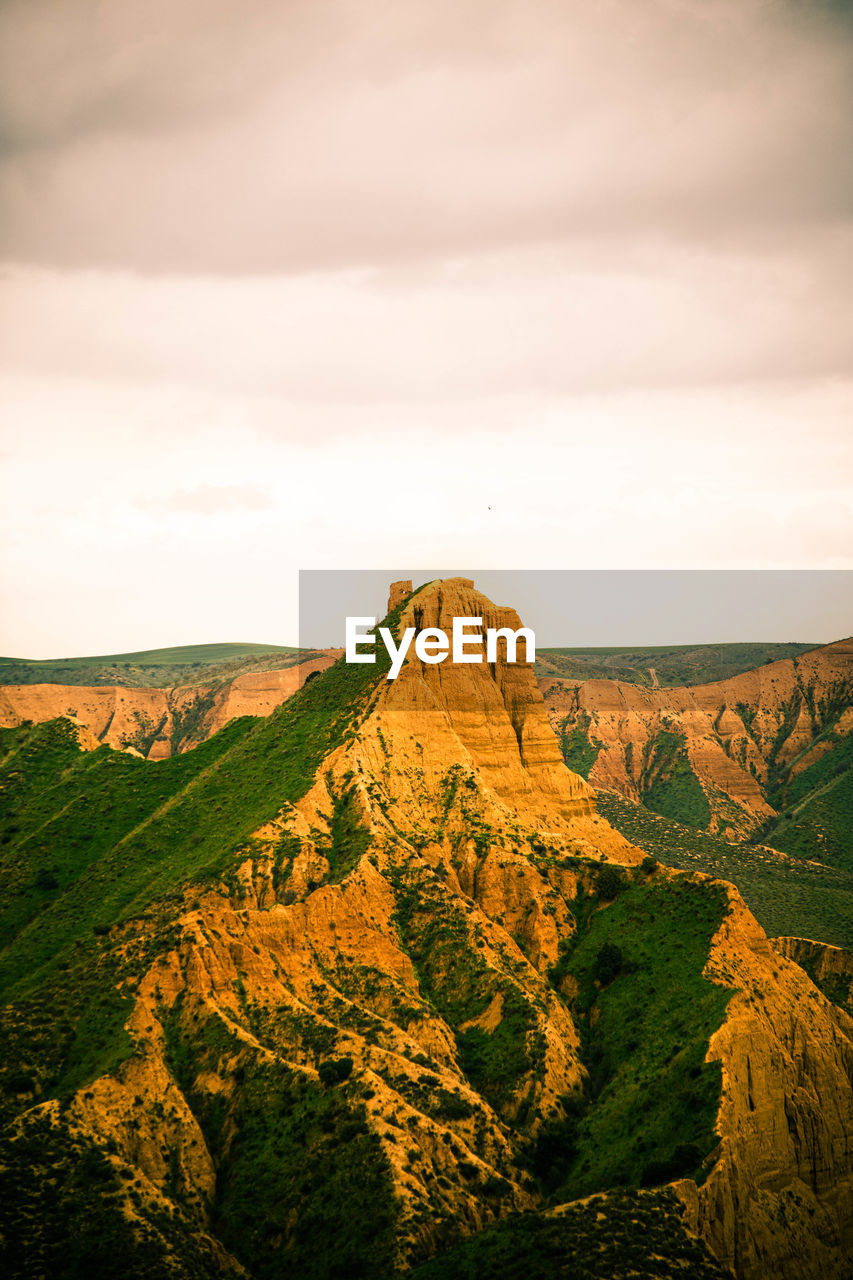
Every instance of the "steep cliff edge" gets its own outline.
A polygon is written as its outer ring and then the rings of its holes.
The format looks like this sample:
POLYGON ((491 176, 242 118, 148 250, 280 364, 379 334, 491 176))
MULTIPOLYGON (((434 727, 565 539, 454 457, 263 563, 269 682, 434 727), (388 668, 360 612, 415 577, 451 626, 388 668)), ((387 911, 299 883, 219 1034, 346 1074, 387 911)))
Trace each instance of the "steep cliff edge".
POLYGON ((770 940, 775 950, 801 967, 824 995, 853 1016, 853 952, 840 947, 799 937, 777 937, 770 940))
MULTIPOLYGON (((488 816, 503 825, 526 821, 552 829, 589 831, 593 825, 617 847, 629 848, 604 822, 596 822, 594 790, 565 766, 530 664, 500 660, 494 664, 424 664, 411 652, 396 680, 382 682, 353 752, 343 749, 357 771, 367 777, 387 776, 400 814, 408 812, 415 823, 445 806, 450 771, 471 771, 478 792, 487 797, 488 816)), ((462 578, 433 583, 417 592, 402 609, 398 627, 437 628, 451 632, 454 617, 481 617, 483 628, 521 627, 521 621, 513 610, 496 607, 462 578)))
POLYGON ((719 1156, 704 1185, 687 1189, 685 1198, 697 1208, 698 1228, 716 1256, 741 1276, 818 1277, 845 1274, 853 1253, 853 1020, 820 993, 803 970, 776 951, 732 888, 728 915, 714 938, 706 972, 713 980, 737 987, 721 1027, 711 1039, 708 1057, 722 1063, 722 1099, 716 1125, 721 1141, 719 1156))

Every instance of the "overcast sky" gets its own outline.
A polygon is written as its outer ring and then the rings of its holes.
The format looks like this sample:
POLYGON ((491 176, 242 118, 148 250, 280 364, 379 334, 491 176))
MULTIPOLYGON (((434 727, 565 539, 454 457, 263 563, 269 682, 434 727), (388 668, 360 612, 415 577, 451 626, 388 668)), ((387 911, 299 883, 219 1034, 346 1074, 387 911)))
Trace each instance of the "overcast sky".
MULTIPOLYGON (((853 41, 845 5, 750 0, 35 0, 0 0, 0 324, 2 654, 45 657, 221 640, 295 641, 298 569, 446 563, 498 568, 853 568, 853 160, 853 41)), ((801 638, 823 634, 808 617, 801 638)))
POLYGON ((626 645, 668 645, 797 640, 816 645, 853 634, 853 570, 488 570, 446 566, 420 571, 408 569, 362 570, 310 570, 300 573, 299 594, 300 647, 344 647, 347 616, 366 616, 381 620, 386 613, 390 582, 411 579, 415 589, 429 581, 456 576, 472 579, 477 589, 498 605, 511 605, 535 634, 536 647, 607 647, 614 634, 626 645))

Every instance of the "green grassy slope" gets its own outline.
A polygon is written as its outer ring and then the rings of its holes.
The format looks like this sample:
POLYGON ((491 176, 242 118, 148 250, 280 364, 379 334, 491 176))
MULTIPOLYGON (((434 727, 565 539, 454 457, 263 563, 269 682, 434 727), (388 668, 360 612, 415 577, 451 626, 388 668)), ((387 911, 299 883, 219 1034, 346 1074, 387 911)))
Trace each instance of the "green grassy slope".
POLYGON ((853 873, 853 735, 844 735, 831 731, 823 737, 829 749, 805 769, 781 782, 773 799, 780 810, 780 814, 762 828, 759 837, 776 848, 805 859, 815 858, 853 873))
POLYGON ((0 1055, 0 1111, 14 1101, 16 1072, 23 1061, 45 1089, 64 1095, 116 1066, 131 1050, 123 1025, 128 1012, 115 987, 120 978, 142 972, 156 952, 172 944, 170 921, 188 883, 216 881, 255 828, 309 788, 319 760, 347 729, 364 684, 347 678, 365 668, 332 668, 323 683, 314 680, 269 720, 239 719, 191 753, 154 764, 102 748, 89 754, 77 751, 65 722, 3 732, 0 780, 4 802, 0 838, 0 871, 8 888, 3 907, 0 941, 0 1001, 6 1006, 4 1048, 0 1055), (121 923, 144 917, 156 931, 148 944, 138 946, 121 923), (57 771, 53 786, 44 774, 50 767, 57 771))
MULTIPOLYGON (((661 728, 645 745, 640 768, 639 790, 643 805, 650 811, 705 831, 710 824, 711 810, 706 795, 689 759, 685 735, 661 728)), ((602 744, 590 733, 591 719, 587 712, 581 711, 573 722, 568 716, 555 726, 564 761, 571 770, 588 780, 602 744)), ((633 744, 629 744, 629 750, 633 753, 633 744)))
POLYGON ((217 876, 250 833, 309 788, 321 759, 343 736, 373 684, 377 668, 338 663, 319 680, 311 681, 267 719, 240 718, 191 753, 152 764, 104 747, 81 754, 72 743, 73 730, 65 721, 0 732, 0 785, 4 799, 0 831, 0 871, 11 888, 3 908, 4 936, 0 933, 0 995, 8 985, 31 985, 41 969, 94 929, 106 929, 196 876, 217 876))
POLYGON ((27 1060, 43 1088, 66 1093, 116 1065, 130 1050, 123 1023, 127 1013, 115 987, 120 977, 141 972, 153 950, 170 945, 170 902, 180 904, 186 886, 194 881, 211 883, 227 872, 255 829, 310 788, 321 759, 348 735, 388 662, 382 646, 374 666, 337 663, 265 719, 241 718, 191 752, 159 762, 145 761, 105 747, 81 753, 73 726, 67 720, 0 731, 0 870, 6 890, 0 914, 0 1001, 7 1005, 5 1052, 0 1053, 0 1111, 14 1101, 16 1067, 27 1060), (160 930, 145 950, 129 941, 122 924, 145 915, 160 930))
POLYGON ((703 830, 709 826, 711 817, 710 805, 690 762, 685 735, 660 728, 655 736, 647 742, 643 758, 639 789, 643 804, 654 812, 703 830))
POLYGON ((694 829, 657 814, 608 791, 598 791, 598 810, 626 837, 669 866, 704 873, 735 883, 747 904, 769 936, 784 935, 807 937, 847 948, 853 947, 853 874, 845 869, 776 856, 762 847, 746 843, 730 843, 724 838, 694 829))
POLYGON ((182 1029, 178 1007, 167 1021, 168 1051, 171 1067, 203 1131, 208 1148, 221 1171, 213 1223, 217 1236, 247 1267, 254 1280, 325 1280, 334 1275, 355 1279, 393 1271, 395 1211, 389 1167, 377 1135, 368 1129, 364 1104, 295 1070, 256 1063, 242 1071, 239 1090, 232 1101, 194 1087, 202 1064, 217 1068, 217 1050, 230 1040, 230 1051, 240 1053, 240 1046, 221 1025, 207 1029, 206 1044, 195 1027, 191 1037, 182 1029), (290 1241, 286 1251, 280 1247, 284 1236, 290 1241))
POLYGON ((776 660, 792 657, 818 646, 808 643, 744 643, 734 643, 670 646, 634 646, 587 648, 537 648, 536 674, 578 680, 601 678, 622 680, 648 687, 654 684, 650 671, 653 667, 660 687, 673 687, 699 684, 726 679, 776 660))
POLYGON ((702 978, 711 940, 727 911, 726 895, 720 886, 633 875, 630 880, 609 870, 600 874, 597 896, 581 895, 574 906, 578 931, 565 941, 551 977, 558 989, 569 974, 578 988, 571 1005, 581 1027, 584 1057, 590 1073, 582 1107, 571 1109, 559 1132, 548 1136, 560 1141, 557 1173, 546 1169, 559 1200, 568 1200, 617 1185, 651 1185, 682 1176, 701 1178, 701 1166, 716 1144, 714 1126, 721 1086, 719 1064, 704 1063, 708 1041, 723 1019, 730 992, 702 978), (616 899, 602 909, 602 895, 616 899))
POLYGON ((39 660, 0 657, 0 684, 53 683, 75 685, 118 685, 128 687, 164 687, 235 676, 253 670, 262 670, 290 665, 308 652, 292 647, 245 643, 222 643, 175 647, 101 656, 39 660))
POLYGON ((556 1213, 518 1215, 499 1221, 454 1248, 421 1265, 411 1273, 412 1280, 553 1280, 681 1280, 714 1280, 727 1275, 701 1243, 688 1235, 682 1224, 679 1204, 673 1192, 621 1193, 571 1205, 556 1213))

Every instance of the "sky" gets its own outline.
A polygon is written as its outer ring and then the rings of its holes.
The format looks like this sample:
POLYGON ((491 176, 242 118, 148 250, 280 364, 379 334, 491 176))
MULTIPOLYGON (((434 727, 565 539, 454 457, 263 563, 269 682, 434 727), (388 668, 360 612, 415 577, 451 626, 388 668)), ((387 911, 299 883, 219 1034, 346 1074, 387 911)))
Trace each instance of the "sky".
POLYGON ((347 617, 371 617, 380 622, 386 615, 390 582, 411 581, 415 589, 438 578, 465 577, 494 604, 512 607, 534 632, 536 648, 609 647, 617 635, 621 645, 647 646, 795 641, 817 645, 853 635, 853 570, 709 570, 635 569, 505 570, 443 567, 422 570, 307 570, 299 573, 299 645, 303 648, 344 647, 347 617))
MULTIPOLYGON (((0 0, 0 654, 38 658, 230 640, 295 643, 299 570, 463 563, 489 569, 853 569, 853 28, 848 5, 786 0, 214 0, 0 0)), ((802 633, 761 639, 822 638, 823 624, 805 614, 802 633)))

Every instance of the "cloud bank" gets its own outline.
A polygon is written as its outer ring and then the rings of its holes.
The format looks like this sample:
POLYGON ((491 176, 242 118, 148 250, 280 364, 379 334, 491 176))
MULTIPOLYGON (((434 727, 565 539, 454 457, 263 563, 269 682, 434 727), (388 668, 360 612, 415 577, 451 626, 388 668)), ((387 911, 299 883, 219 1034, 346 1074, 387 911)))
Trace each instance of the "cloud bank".
POLYGON ((853 334, 853 35, 846 5, 753 0, 586 0, 566 6, 547 0, 111 0, 7 0, 0 8, 0 325, 0 407, 6 487, 1 517, 8 634, 0 648, 13 652, 107 651, 224 637, 241 610, 257 621, 259 640, 292 640, 297 568, 385 563, 392 559, 505 566, 849 567, 853 532, 850 431, 853 334), (268 590, 271 563, 285 587, 268 590), (206 600, 187 596, 188 574, 206 600))

